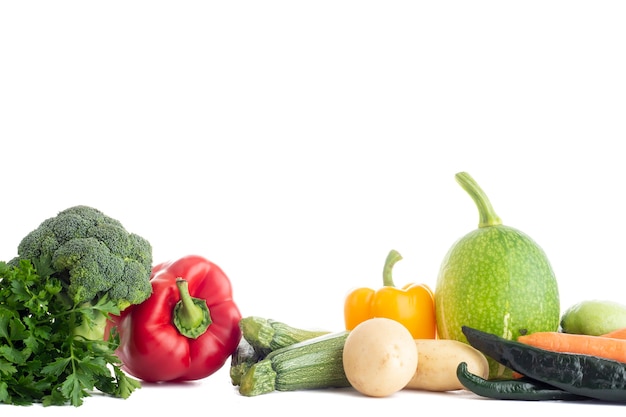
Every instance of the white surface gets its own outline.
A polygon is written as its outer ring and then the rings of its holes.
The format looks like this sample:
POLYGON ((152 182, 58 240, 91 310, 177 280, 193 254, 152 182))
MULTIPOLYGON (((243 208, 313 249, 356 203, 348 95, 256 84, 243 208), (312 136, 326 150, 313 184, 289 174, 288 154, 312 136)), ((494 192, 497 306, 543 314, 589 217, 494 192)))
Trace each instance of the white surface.
MULTIPOLYGON (((230 275, 242 313, 272 318, 303 327, 341 329, 343 296, 352 286, 379 286, 385 254, 393 247, 405 257, 395 268, 395 283, 426 282, 434 286, 441 259, 454 241, 477 226, 478 214, 472 201, 454 180, 454 173, 467 170, 485 190, 503 221, 528 233, 546 250, 559 280, 563 308, 586 298, 622 300, 624 239, 626 228, 622 142, 626 133, 625 7, 619 2, 538 1, 520 2, 340 2, 60 2, 3 2, 0 6, 0 126, 3 195, 0 216, 0 258, 11 258, 21 237, 56 212, 79 203, 100 208, 152 242, 156 262, 196 252, 219 264, 230 275)), ((414 408, 531 414, 538 410, 567 413, 574 406, 588 412, 623 413, 621 406, 483 401, 472 396, 406 393, 385 399, 371 399, 345 392, 302 392, 243 398, 232 389, 224 367, 218 374, 188 386, 146 386, 126 401, 90 397, 81 409, 46 409, 47 414, 188 409, 289 416, 296 410, 324 412, 346 406, 359 411, 405 412, 414 408)), ((0 408, 14 415, 40 413, 40 408, 0 408)))

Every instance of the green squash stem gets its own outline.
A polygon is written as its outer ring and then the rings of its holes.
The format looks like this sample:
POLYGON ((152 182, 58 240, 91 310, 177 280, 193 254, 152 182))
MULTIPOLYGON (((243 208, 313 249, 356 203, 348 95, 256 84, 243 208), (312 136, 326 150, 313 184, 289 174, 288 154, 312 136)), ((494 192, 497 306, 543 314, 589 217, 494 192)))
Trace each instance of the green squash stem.
POLYGON ((491 226, 495 226, 503 224, 500 218, 495 212, 487 196, 481 188, 469 174, 465 172, 460 172, 455 175, 455 178, 462 187, 471 197, 474 201, 479 211, 479 228, 491 226))
POLYGON ((173 323, 180 333, 184 336, 195 339, 204 334, 212 322, 209 310, 205 300, 191 297, 188 287, 188 282, 181 278, 177 278, 176 284, 180 293, 180 300, 174 308, 173 315, 173 323))

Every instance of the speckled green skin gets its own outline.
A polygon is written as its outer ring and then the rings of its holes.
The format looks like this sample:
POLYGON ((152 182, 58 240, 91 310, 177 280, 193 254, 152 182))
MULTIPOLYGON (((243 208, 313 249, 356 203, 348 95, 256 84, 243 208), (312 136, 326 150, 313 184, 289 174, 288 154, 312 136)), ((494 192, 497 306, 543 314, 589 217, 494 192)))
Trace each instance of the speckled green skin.
MULTIPOLYGON (((513 228, 501 225, 481 227, 466 235, 455 243, 443 260, 436 285, 435 296, 438 337, 468 342, 460 329, 465 325, 509 339, 515 339, 521 334, 542 331, 557 331, 560 318, 560 303, 557 283, 551 266, 543 250, 527 235, 513 228)), ((511 370, 490 359, 490 378, 511 378, 511 370)))

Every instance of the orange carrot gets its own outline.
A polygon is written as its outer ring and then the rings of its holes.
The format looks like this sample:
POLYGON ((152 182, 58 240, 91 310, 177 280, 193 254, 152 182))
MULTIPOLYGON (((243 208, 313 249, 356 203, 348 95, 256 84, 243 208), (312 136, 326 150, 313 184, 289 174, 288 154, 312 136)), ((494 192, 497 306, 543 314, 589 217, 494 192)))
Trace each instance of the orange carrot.
POLYGON ((602 335, 602 337, 607 337, 621 339, 626 339, 626 328, 621 328, 602 335))
POLYGON ((519 336, 517 340, 522 343, 532 346, 556 352, 579 354, 584 354, 618 361, 626 363, 626 339, 619 339, 600 336, 596 336, 555 332, 537 332, 527 335, 519 336))

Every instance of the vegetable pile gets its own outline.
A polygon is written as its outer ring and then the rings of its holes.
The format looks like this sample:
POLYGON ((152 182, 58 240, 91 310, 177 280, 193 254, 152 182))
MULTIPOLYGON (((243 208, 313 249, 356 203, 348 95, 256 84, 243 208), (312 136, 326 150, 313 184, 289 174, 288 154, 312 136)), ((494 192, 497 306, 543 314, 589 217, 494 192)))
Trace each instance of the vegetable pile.
POLYGON ((456 375, 457 366, 461 363, 467 364, 469 371, 486 378, 489 372, 489 367, 486 357, 480 352, 467 344, 452 340, 414 339, 406 327, 397 321, 382 317, 364 320, 352 330, 331 332, 300 329, 274 320, 251 316, 242 319, 240 323, 243 337, 231 360, 230 373, 232 384, 239 387, 239 394, 251 397, 278 391, 287 391, 351 387, 365 395, 375 397, 389 396, 402 389, 422 390, 444 392, 463 388, 456 375))
POLYGON ((479 228, 458 239, 443 259, 434 292, 425 283, 395 287, 391 269, 402 258, 398 251, 390 250, 383 266, 383 287, 376 289, 364 287, 348 291, 344 301, 343 329, 334 331, 299 328, 276 320, 255 316, 243 317, 234 299, 231 282, 220 266, 196 254, 153 265, 151 243, 126 229, 120 222, 89 206, 73 206, 42 222, 19 242, 15 259, 0 262, 0 403, 19 405, 82 405, 85 398, 96 393, 126 399, 145 382, 161 383, 198 380, 216 373, 230 358, 229 381, 241 396, 251 397, 283 390, 350 389, 370 397, 388 397, 402 390, 443 392, 465 390, 485 398, 526 401, 599 401, 626 403, 626 306, 611 301, 589 300, 576 304, 560 315, 559 295, 553 271, 543 250, 525 234, 502 224, 483 191, 467 173, 458 173, 456 179, 476 202, 480 216, 479 228))

